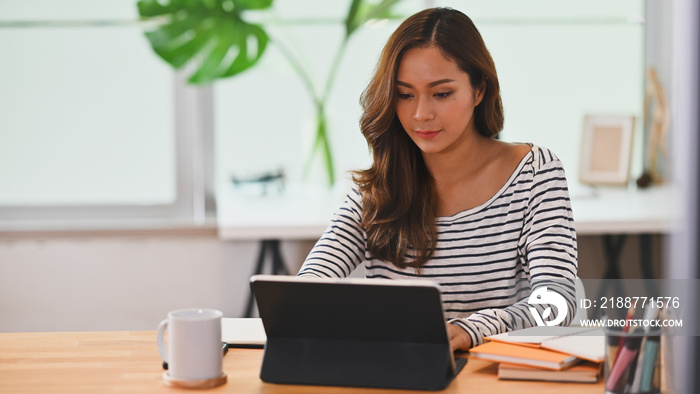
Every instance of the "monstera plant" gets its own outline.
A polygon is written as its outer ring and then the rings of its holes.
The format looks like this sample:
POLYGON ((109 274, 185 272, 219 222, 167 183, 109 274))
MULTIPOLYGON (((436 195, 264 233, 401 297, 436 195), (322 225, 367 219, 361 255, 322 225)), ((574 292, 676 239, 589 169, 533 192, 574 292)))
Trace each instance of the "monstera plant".
POLYGON ((304 167, 307 174, 315 155, 320 154, 325 166, 329 184, 335 184, 334 166, 328 136, 328 124, 326 114, 326 103, 332 87, 338 67, 350 37, 369 20, 393 18, 392 6, 400 0, 381 0, 373 2, 366 0, 352 0, 345 21, 345 34, 339 46, 325 85, 320 88, 314 86, 311 76, 292 51, 270 37, 262 24, 249 22, 245 13, 252 11, 263 12, 271 8, 273 0, 139 0, 138 9, 142 19, 157 21, 156 28, 145 33, 154 51, 164 60, 177 69, 186 67, 194 70, 188 79, 191 84, 202 84, 211 83, 217 79, 232 77, 254 66, 260 59, 270 43, 277 46, 300 78, 313 101, 316 114, 316 130, 313 148, 304 167))

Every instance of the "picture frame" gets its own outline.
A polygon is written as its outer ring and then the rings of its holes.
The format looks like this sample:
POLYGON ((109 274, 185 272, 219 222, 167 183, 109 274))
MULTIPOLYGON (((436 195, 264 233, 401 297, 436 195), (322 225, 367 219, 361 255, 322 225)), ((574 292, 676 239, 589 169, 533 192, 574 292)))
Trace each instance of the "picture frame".
POLYGON ((579 174, 580 183, 595 185, 599 184, 610 185, 627 185, 629 180, 632 145, 634 131, 635 117, 631 115, 586 115, 584 119, 579 174))

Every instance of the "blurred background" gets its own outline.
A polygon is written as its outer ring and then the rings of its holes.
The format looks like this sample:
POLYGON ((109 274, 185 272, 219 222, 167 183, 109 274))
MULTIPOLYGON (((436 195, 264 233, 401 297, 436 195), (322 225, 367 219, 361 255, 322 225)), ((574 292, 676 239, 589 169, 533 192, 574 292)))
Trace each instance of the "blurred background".
MULTIPOLYGON (((500 79, 506 119, 501 139, 514 142, 530 142, 553 149, 565 165, 573 199, 591 191, 578 181, 583 121, 585 114, 622 114, 636 117, 629 187, 644 171, 647 134, 643 120, 647 69, 654 69, 673 107, 673 2, 660 0, 575 1, 533 0, 396 1, 389 11, 364 20, 348 37, 347 16, 352 1, 278 0, 266 7, 243 14, 266 31, 270 41, 257 62, 237 75, 192 84, 188 81, 205 60, 197 59, 176 70, 155 52, 145 33, 155 30, 164 20, 140 16, 136 0, 0 0, 0 331, 153 330, 169 310, 190 307, 220 308, 226 317, 242 317, 247 306, 248 282, 260 252, 257 217, 266 212, 250 210, 241 234, 222 236, 223 221, 236 222, 231 193, 285 199, 285 193, 301 196, 300 205, 315 205, 314 195, 329 195, 329 206, 337 206, 351 184, 348 171, 369 166, 370 156, 358 126, 359 98, 372 73, 383 44, 402 19, 426 7, 449 6, 467 13, 476 23, 494 59, 500 79), (323 107, 325 148, 318 141, 319 101, 323 107), (253 181, 268 177, 269 189, 253 181)), ((599 235, 579 236, 579 277, 600 278, 604 273, 604 251, 599 235)), ((289 273, 295 273, 315 241, 314 232, 280 237, 280 249, 289 273)), ((640 278, 638 239, 630 238, 621 252, 622 277, 640 278)), ((657 277, 664 275, 664 234, 654 234, 652 262, 657 277)), ((325 223, 332 210, 319 213, 325 223)), ((661 160, 662 173, 670 164, 661 160)))

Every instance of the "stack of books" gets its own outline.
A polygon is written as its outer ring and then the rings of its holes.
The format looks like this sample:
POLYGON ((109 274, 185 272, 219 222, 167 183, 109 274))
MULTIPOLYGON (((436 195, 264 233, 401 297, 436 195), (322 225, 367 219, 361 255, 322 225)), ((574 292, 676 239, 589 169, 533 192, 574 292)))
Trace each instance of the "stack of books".
POLYGON ((470 357, 499 362, 498 379, 559 381, 560 382, 597 382, 600 376, 605 355, 605 335, 601 328, 564 327, 535 327, 487 337, 488 342, 470 349, 470 357))

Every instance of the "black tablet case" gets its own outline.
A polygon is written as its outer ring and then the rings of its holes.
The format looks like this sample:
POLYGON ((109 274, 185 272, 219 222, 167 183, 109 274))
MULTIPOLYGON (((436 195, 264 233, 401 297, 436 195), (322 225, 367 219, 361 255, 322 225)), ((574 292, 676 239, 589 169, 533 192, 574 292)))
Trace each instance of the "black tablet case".
POLYGON ((439 290, 433 286, 402 286, 320 281, 278 281, 274 277, 259 276, 251 278, 251 285, 266 332, 267 340, 260 377, 263 381, 272 383, 343 386, 427 390, 443 390, 466 363, 466 359, 456 359, 457 368, 451 366, 452 359, 439 290))

